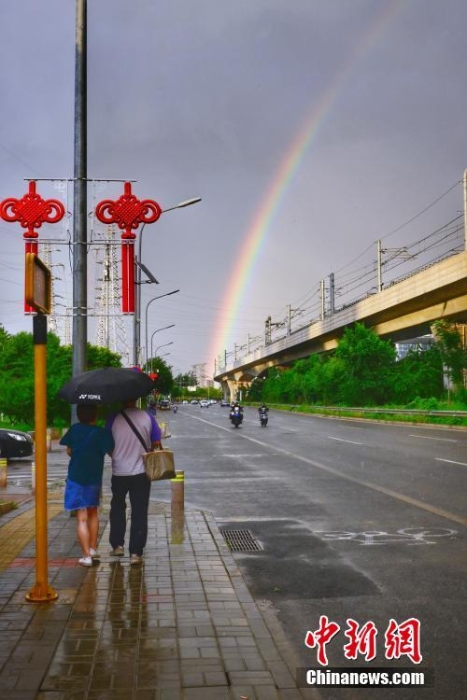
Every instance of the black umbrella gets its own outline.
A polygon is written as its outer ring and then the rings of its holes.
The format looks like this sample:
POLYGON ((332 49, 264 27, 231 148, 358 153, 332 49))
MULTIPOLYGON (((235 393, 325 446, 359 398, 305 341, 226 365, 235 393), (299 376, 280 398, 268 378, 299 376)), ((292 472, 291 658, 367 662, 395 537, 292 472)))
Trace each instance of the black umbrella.
POLYGON ((106 367, 77 374, 59 390, 57 396, 72 404, 110 404, 138 398, 150 393, 155 387, 153 380, 145 373, 129 368, 106 367))

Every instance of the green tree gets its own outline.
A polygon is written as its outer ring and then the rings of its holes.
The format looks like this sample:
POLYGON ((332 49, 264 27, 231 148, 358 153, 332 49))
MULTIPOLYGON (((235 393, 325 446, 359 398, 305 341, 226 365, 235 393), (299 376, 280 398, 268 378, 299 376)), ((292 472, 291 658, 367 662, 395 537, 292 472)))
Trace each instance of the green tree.
POLYGON ((462 339, 455 324, 445 320, 438 320, 433 324, 434 328, 434 334, 437 340, 443 363, 447 368, 449 377, 454 386, 456 393, 464 389, 464 371, 467 367, 467 352, 463 345, 462 339))
POLYGON ((393 391, 393 400, 400 404, 408 403, 418 397, 423 398, 440 398, 443 393, 443 363, 440 350, 436 344, 425 350, 417 348, 411 349, 406 356, 395 364, 392 383, 393 391))
POLYGON ((9 418, 12 423, 22 422, 30 424, 34 414, 34 367, 32 334, 23 332, 12 336, 3 333, 0 345, 0 365, 2 369, 0 376, 0 411, 9 418))
POLYGON ((144 368, 147 372, 153 371, 158 375, 155 381, 156 387, 157 394, 170 395, 174 382, 172 371, 172 367, 165 362, 162 358, 156 356, 153 358, 148 360, 144 368))
POLYGON ((263 393, 264 383, 267 377, 255 377, 247 391, 247 397, 248 401, 255 402, 261 402, 263 399, 263 393))
POLYGON ((189 373, 180 373, 173 378, 173 382, 172 395, 176 398, 186 396, 188 387, 197 387, 198 381, 195 373, 191 372, 189 373))
POLYGON ((343 402, 349 405, 367 405, 382 404, 391 399, 391 376, 396 356, 395 349, 390 342, 382 339, 371 329, 360 323, 356 323, 355 325, 346 329, 342 338, 339 343, 334 356, 343 363, 340 379, 340 394, 343 402))
MULTIPOLYGON (((2 369, 0 376, 0 410, 13 424, 20 422, 32 426, 34 422, 35 401, 34 370, 34 356, 33 337, 31 333, 22 332, 15 335, 9 335, 0 326, 0 365, 2 369)), ((72 377, 72 346, 62 346, 58 337, 49 332, 47 339, 46 360, 47 403, 47 419, 49 426, 58 422, 68 422, 70 418, 70 405, 57 398, 58 389, 72 377)), ((120 366, 120 356, 106 349, 88 344, 88 369, 94 369, 101 366, 120 366)))
POLYGON ((102 367, 121 367, 121 356, 118 354, 105 347, 95 346, 88 343, 87 346, 87 369, 90 370, 102 367))

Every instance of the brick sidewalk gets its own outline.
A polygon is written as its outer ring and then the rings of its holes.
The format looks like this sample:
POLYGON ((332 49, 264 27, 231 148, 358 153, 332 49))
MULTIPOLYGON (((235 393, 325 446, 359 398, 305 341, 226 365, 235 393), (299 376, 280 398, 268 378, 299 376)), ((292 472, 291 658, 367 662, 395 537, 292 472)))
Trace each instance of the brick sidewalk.
POLYGON ((25 595, 35 583, 33 530, 21 520, 29 512, 26 504, 0 521, 0 552, 5 545, 4 526, 9 525, 8 546, 18 545, 16 555, 0 574, 0 697, 4 700, 91 700, 117 698, 132 700, 241 700, 295 700, 320 697, 310 689, 297 689, 293 675, 295 668, 290 649, 274 616, 266 619, 250 595, 240 572, 212 517, 200 511, 185 511, 185 517, 177 521, 172 520, 169 505, 151 502, 149 520, 149 536, 143 567, 130 567, 128 557, 115 561, 108 555, 107 507, 102 509, 102 563, 89 570, 76 564, 80 553, 76 538, 76 521, 62 511, 49 520, 49 582, 59 593, 58 602, 38 605, 25 602, 25 595), (29 531, 29 542, 23 546, 24 529, 29 531))

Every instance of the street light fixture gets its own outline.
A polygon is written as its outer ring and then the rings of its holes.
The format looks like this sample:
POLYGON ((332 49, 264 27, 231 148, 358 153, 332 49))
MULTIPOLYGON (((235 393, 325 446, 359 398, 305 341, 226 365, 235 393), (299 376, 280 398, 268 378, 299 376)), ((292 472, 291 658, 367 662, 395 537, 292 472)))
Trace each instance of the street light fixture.
MULTIPOLYGON (((147 356, 148 352, 148 310, 151 303, 156 300, 166 296, 172 295, 179 292, 181 290, 177 289, 165 294, 159 295, 153 298, 148 302, 146 306, 145 317, 145 326, 146 356, 147 356)), ((148 358, 146 357, 146 361, 148 358)), ((138 350, 139 352, 139 345, 138 350)))
POLYGON ((175 209, 183 208, 197 203, 201 201, 201 197, 198 197, 187 200, 186 200, 172 207, 163 210, 161 213, 163 213, 174 210, 175 209))
MULTIPOLYGON (((139 357, 138 358, 141 341, 141 320, 140 316, 141 308, 141 286, 142 282, 141 277, 142 241, 142 236, 146 223, 143 224, 139 233, 138 250, 138 257, 135 256, 135 283, 136 287, 135 300, 134 323, 133 353, 134 357, 134 364, 137 365, 139 357)), ((174 206, 162 210, 161 214, 177 209, 184 208, 202 201, 201 197, 198 197, 186 200, 174 206)), ((153 280, 148 274, 149 282, 157 282, 152 274, 153 280)), ((147 274, 147 268, 142 270, 147 274)))
POLYGON ((174 344, 174 341, 171 341, 160 345, 156 347, 154 354, 154 356, 157 356, 157 353, 160 348, 168 346, 174 344))
MULTIPOLYGON (((157 356, 157 352, 161 347, 165 347, 174 344, 174 341, 170 341, 170 342, 162 344, 158 346, 157 346, 155 351, 154 356, 157 356)), ((152 355, 151 357, 151 372, 153 371, 152 367, 153 357, 152 355)))
MULTIPOLYGON (((152 358, 153 354, 152 355, 153 339, 155 334, 163 330, 169 329, 175 326, 175 324, 170 324, 170 325, 157 329, 152 333, 150 341, 150 349, 151 353, 150 354, 150 358, 152 358)), ((148 352, 148 349, 146 349, 146 352, 148 352)))

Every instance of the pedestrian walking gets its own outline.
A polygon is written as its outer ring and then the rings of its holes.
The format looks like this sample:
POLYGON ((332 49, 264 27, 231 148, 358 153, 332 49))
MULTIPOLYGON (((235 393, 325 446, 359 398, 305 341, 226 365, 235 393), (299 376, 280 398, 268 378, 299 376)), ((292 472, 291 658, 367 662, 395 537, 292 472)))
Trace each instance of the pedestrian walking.
POLYGON ((73 424, 60 441, 60 445, 65 445, 70 459, 64 497, 64 506, 66 510, 76 511, 77 521, 77 537, 82 549, 83 555, 79 560, 80 565, 89 567, 100 560, 98 549, 99 520, 98 513, 105 454, 111 454, 114 447, 114 441, 111 433, 108 429, 97 426, 97 405, 77 405, 77 411, 78 423, 73 424))
POLYGON ((157 412, 157 408, 155 400, 150 400, 148 404, 147 412, 151 415, 156 416, 157 412))
POLYGON ((148 523, 148 511, 151 483, 146 474, 142 455, 144 451, 148 451, 161 445, 161 431, 154 416, 136 407, 136 399, 124 402, 122 410, 108 418, 107 425, 113 435, 115 446, 112 456, 112 496, 110 512, 110 531, 109 540, 111 547, 111 556, 122 557, 124 553, 126 526, 126 496, 129 495, 131 510, 131 518, 129 544, 130 565, 141 564, 147 539, 148 523))

